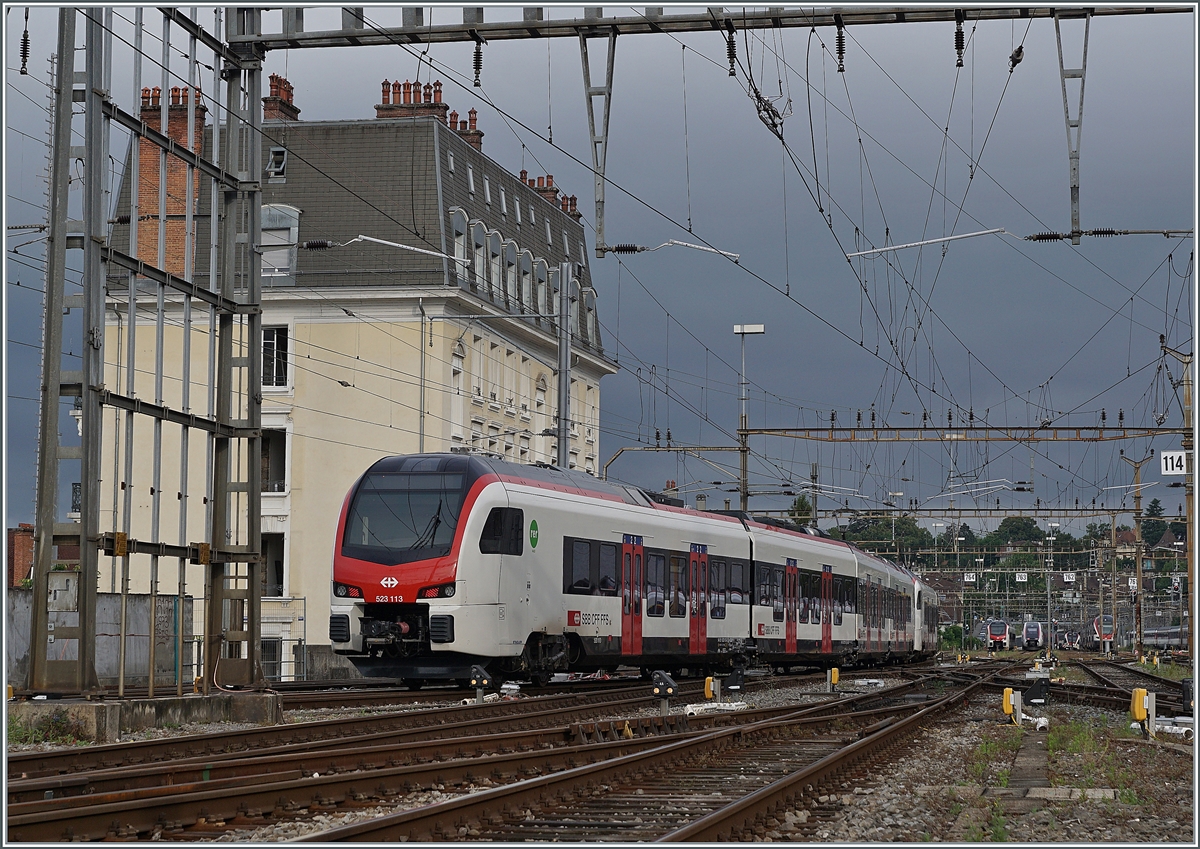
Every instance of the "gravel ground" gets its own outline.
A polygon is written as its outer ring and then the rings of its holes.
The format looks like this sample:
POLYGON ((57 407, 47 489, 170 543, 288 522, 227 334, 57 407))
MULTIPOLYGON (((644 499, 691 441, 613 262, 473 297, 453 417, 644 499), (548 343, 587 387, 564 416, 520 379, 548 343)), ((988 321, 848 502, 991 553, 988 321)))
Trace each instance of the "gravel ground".
MULTIPOLYGON (((1128 731, 1127 720, 1097 708, 1051 705, 1044 713, 1051 721, 1051 735, 1071 730, 1073 742, 1060 742, 1049 760, 1048 776, 1055 787, 1116 788, 1118 798, 1002 806, 998 800, 982 796, 983 787, 1003 787, 1019 741, 1014 727, 1002 725, 997 699, 989 696, 950 718, 923 729, 910 741, 905 759, 893 761, 875 777, 847 783, 783 816, 765 840, 800 840, 838 843, 996 840, 1017 843, 1178 843, 1193 846, 1193 760, 1190 752, 1141 741, 1128 731), (817 823, 816 831, 802 827, 807 819, 817 823)), ((460 789, 432 788, 410 794, 391 803, 337 813, 318 813, 307 819, 197 838, 201 842, 278 842, 488 788, 489 782, 460 789)), ((794 687, 783 680, 740 697, 752 708, 807 704, 825 697, 823 682, 794 687)), ((286 720, 294 722, 436 707, 446 702, 353 709, 288 711, 286 720)), ((223 723, 141 732, 129 739, 216 732, 248 726, 223 723)), ((878 689, 875 685, 847 679, 838 688, 843 694, 878 689)), ((11 752, 55 748, 41 744, 9 747, 11 752)), ((884 687, 903 682, 900 677, 881 675, 884 687)), ((672 713, 684 712, 684 699, 671 704, 672 713)), ((656 715, 658 706, 649 706, 637 715, 656 715)))

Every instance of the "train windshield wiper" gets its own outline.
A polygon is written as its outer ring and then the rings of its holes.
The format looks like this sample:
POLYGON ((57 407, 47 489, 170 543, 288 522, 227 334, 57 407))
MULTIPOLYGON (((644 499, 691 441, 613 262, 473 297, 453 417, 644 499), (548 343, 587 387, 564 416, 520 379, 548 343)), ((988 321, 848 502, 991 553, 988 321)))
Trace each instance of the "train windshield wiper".
POLYGON ((440 499, 434 514, 426 528, 408 549, 410 550, 432 546, 437 530, 441 523, 440 512, 442 508, 442 500, 440 499))

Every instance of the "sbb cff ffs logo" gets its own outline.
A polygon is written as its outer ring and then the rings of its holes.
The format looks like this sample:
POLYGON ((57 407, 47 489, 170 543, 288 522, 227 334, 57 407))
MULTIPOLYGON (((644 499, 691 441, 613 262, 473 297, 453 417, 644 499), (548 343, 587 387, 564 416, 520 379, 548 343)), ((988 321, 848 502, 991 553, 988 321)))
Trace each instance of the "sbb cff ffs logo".
POLYGON ((570 627, 580 627, 582 623, 582 618, 581 611, 577 610, 569 610, 567 616, 567 625, 570 627))
POLYGON ((398 585, 398 579, 393 576, 388 576, 381 579, 380 583, 383 587, 390 588, 394 587, 398 585))

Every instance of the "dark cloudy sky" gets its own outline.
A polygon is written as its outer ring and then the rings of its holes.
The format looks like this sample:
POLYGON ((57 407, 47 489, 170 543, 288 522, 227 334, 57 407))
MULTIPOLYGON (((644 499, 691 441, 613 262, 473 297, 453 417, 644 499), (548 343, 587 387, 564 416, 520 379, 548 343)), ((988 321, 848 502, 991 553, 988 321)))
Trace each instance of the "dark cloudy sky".
MULTIPOLYGON (((716 33, 618 38, 608 159, 607 240, 654 246, 674 238, 741 254, 740 266, 713 254, 679 248, 591 261, 607 346, 623 369, 602 384, 601 463, 623 446, 653 443, 656 431, 681 445, 733 446, 737 420, 739 345, 734 323, 764 323, 766 334, 746 341, 750 426, 767 427, 854 423, 857 411, 892 425, 968 418, 999 426, 1043 421, 1084 426, 1123 419, 1130 426, 1181 425, 1176 363, 1160 355, 1159 334, 1177 349, 1192 350, 1195 293, 1191 237, 1135 236, 1040 245, 1017 237, 1070 228, 1067 144, 1053 20, 967 23, 964 68, 955 68, 954 23, 849 28, 843 73, 837 73, 833 30, 739 33, 737 77, 728 76, 725 39, 716 33), (996 228, 1013 233, 967 239, 847 263, 846 252, 996 228), (782 115, 786 149, 759 119, 747 76, 782 115), (1009 55, 1021 43, 1025 59, 1010 73, 1009 55)), ((1195 16, 1183 14, 1094 18, 1091 24, 1081 149, 1082 228, 1191 229, 1196 206, 1195 16)), ((752 440, 751 483, 757 491, 777 490, 807 481, 810 466, 854 508, 879 507, 890 491, 945 507, 952 487, 1013 507, 1033 502, 1118 504, 1131 478, 1114 442, 1101 446, 919 445, 855 449, 773 438, 752 440), (1033 456, 1035 494, 1018 494, 980 482, 1027 480, 1033 456)), ((485 48, 481 90, 471 87, 471 47, 435 44, 427 53, 452 109, 478 108, 485 152, 513 172, 550 173, 595 224, 590 164, 578 42, 566 39, 550 42, 494 42, 485 48)), ((41 298, 41 245, 9 230, 6 243, 6 520, 10 526, 31 518, 41 298)), ((43 221, 48 56, 54 49, 54 10, 32 7, 30 77, 17 74, 25 7, 6 7, 6 224, 43 221)), ((304 119, 372 118, 381 80, 417 76, 417 51, 387 47, 270 53, 265 70, 288 76, 304 119)), ((706 462, 669 454, 625 454, 610 475, 653 489, 675 479, 688 493, 735 501, 736 454, 712 453, 706 462)), ((1077 62, 1084 26, 1076 20, 1063 25, 1068 66, 1077 62)), ((1177 438, 1123 444, 1130 456, 1177 447, 1177 438)), ((307 10, 306 29, 336 28, 337 10, 307 10)), ((1182 492, 1159 483, 1146 490, 1173 513, 1182 492)), ((115 97, 131 109, 129 73, 118 63, 115 97)), ((427 23, 461 21, 459 8, 426 8, 427 23)), ((379 26, 399 25, 399 7, 366 12, 379 26)), ((487 9, 488 20, 519 17, 520 8, 487 9)), ((779 507, 791 499, 762 495, 751 506, 779 507)), ((580 8, 548 10, 548 16, 572 17, 580 8)), ((636 14, 630 7, 605 7, 605 14, 636 14)))

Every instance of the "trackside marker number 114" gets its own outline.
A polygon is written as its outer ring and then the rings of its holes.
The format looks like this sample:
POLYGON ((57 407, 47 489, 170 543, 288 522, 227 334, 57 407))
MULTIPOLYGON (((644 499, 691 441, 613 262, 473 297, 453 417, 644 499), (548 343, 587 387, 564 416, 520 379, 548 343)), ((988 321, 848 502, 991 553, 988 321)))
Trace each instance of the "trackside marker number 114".
POLYGON ((1162 452, 1160 456, 1161 460, 1161 475, 1182 475, 1186 474, 1187 466, 1187 452, 1181 450, 1179 451, 1170 451, 1162 452))

